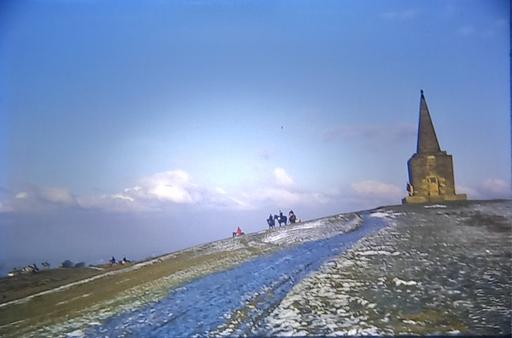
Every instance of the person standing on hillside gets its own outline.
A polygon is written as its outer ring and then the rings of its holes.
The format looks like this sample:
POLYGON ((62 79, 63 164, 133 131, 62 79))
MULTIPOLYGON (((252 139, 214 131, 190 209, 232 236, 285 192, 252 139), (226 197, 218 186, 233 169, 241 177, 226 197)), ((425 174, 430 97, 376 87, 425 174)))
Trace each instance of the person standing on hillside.
POLYGON ((296 221, 296 216, 293 211, 294 210, 290 210, 289 213, 289 220, 291 224, 294 224, 296 221))

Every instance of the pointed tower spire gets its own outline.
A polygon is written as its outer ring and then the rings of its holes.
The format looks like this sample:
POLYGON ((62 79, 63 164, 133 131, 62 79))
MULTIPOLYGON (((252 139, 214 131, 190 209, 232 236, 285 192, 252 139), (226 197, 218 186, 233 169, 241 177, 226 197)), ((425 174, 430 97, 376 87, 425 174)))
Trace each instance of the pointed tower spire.
POLYGON ((424 95, 423 90, 421 92, 419 124, 417 146, 417 152, 411 156, 407 163, 408 168, 409 180, 407 186, 408 196, 403 199, 401 203, 435 203, 445 201, 458 201, 467 199, 466 194, 456 194, 453 167, 453 157, 445 151, 441 151, 424 95))
POLYGON ((427 104, 422 90, 421 89, 420 110, 419 125, 418 132, 417 149, 417 153, 436 153, 441 151, 436 135, 427 104))

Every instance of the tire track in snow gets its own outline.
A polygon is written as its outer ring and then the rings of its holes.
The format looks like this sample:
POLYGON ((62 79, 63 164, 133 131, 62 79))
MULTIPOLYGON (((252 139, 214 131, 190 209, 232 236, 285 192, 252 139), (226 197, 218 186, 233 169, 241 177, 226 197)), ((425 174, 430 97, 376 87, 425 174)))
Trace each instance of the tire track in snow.
POLYGON ((362 238, 385 226, 384 220, 376 219, 369 221, 367 217, 362 225, 355 230, 326 239, 304 243, 294 247, 284 249, 275 253, 257 258, 231 269, 209 275, 191 282, 175 290, 167 297, 142 308, 114 316, 100 326, 91 327, 84 333, 88 336, 141 336, 152 337, 199 336, 235 335, 253 332, 257 329, 259 321, 274 309, 294 285, 310 273, 315 271, 328 259, 338 255, 362 238))

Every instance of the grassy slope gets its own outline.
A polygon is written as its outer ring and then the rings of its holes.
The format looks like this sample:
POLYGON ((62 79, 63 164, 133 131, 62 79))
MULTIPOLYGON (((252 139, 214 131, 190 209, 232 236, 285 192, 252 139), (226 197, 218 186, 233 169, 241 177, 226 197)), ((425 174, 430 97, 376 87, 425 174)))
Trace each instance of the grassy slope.
MULTIPOLYGON (((0 305, 0 336, 19 336, 24 334, 47 335, 55 336, 64 331, 69 331, 82 324, 107 318, 112 314, 151 302, 168 294, 169 290, 193 279, 213 272, 228 269, 253 257, 268 253, 283 247, 293 245, 298 242, 282 243, 271 243, 264 240, 265 236, 280 234, 284 231, 304 234, 299 225, 296 230, 290 226, 274 230, 247 235, 241 238, 221 240, 128 266, 118 266, 109 268, 105 271, 89 269, 58 269, 45 271, 38 274, 26 275, 0 281, 0 295, 4 295, 0 305), (59 287, 65 288, 56 292, 50 291, 59 287), (52 326, 58 327, 55 332, 50 330, 52 326), (69 288, 67 284, 78 281, 69 288)), ((344 222, 355 217, 348 213, 346 217, 341 216, 344 222)))
MULTIPOLYGON (((230 252, 228 257, 222 252, 206 255, 202 255, 200 250, 195 252, 189 251, 178 253, 173 257, 150 264, 138 269, 107 276, 85 283, 77 285, 60 292, 55 292, 35 297, 26 302, 0 307, 0 336, 23 333, 73 317, 82 313, 85 308, 98 309, 93 306, 109 300, 108 308, 114 312, 116 306, 129 303, 131 299, 140 297, 146 290, 151 288, 153 292, 158 292, 159 280, 170 275, 188 271, 192 266, 195 270, 186 275, 190 278, 198 277, 205 273, 227 268, 253 256, 262 253, 267 250, 246 250, 240 249, 239 252, 230 252), (115 304, 118 297, 120 304, 115 304), (140 288, 140 293, 135 289, 140 288)), ((11 285, 17 283, 4 283, 4 289, 10 289, 17 295, 32 294, 43 289, 53 288, 82 278, 97 275, 98 271, 92 270, 92 274, 86 269, 72 273, 63 269, 58 269, 41 275, 30 282, 26 281, 16 289, 11 285)), ((171 279, 167 286, 171 287, 180 283, 178 278, 174 284, 171 279)))

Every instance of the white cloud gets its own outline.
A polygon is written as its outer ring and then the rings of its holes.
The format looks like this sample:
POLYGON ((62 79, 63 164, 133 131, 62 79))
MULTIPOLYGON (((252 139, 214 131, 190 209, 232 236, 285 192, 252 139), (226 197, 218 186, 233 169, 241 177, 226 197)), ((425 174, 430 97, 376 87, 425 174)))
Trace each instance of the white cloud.
POLYGON ((293 185, 294 183, 293 179, 291 178, 283 168, 275 168, 274 171, 274 177, 276 184, 277 184, 284 187, 289 187, 293 185))
POLYGON ((140 179, 137 185, 123 189, 122 193, 107 194, 100 196, 89 196, 80 199, 80 206, 87 208, 101 208, 115 211, 132 209, 137 211, 144 210, 160 210, 164 208, 166 203, 175 204, 190 204, 199 202, 202 199, 201 194, 201 189, 191 181, 190 175, 186 171, 179 169, 157 173, 140 179))
POLYGON ((391 184, 370 180, 363 180, 365 181, 356 182, 351 185, 353 191, 358 195, 363 197, 376 198, 394 199, 398 199, 402 197, 403 192, 398 186, 391 184))
POLYGON ((75 199, 69 190, 65 188, 49 187, 39 188, 39 197, 48 202, 58 204, 71 205, 76 203, 75 199))
POLYGON ((20 192, 16 194, 15 198, 18 199, 23 199, 28 197, 28 193, 26 192, 20 192))
POLYGON ((77 201, 75 197, 67 188, 59 187, 41 187, 33 185, 26 186, 24 190, 17 193, 11 193, 7 196, 5 196, 6 201, 2 202, 4 206, 2 209, 4 209, 8 206, 9 211, 31 211, 42 210, 61 207, 70 207, 77 206, 77 201))
MULTIPOLYGON (((389 203, 398 203, 405 193, 395 185, 371 180, 356 182, 342 190, 326 192, 307 190, 299 187, 284 168, 276 168, 267 175, 268 180, 259 182, 251 186, 242 186, 233 190, 215 186, 210 187, 196 183, 186 171, 177 169, 158 173, 141 178, 132 186, 113 193, 84 195, 75 197, 70 191, 64 188, 44 188, 34 187, 24 191, 23 198, 15 198, 16 194, 12 194, 0 207, 0 211, 26 211, 67 206, 74 206, 79 208, 115 212, 145 212, 180 211, 186 205, 194 205, 194 210, 214 209, 219 210, 259 210, 265 208, 272 210, 281 208, 304 209, 328 208, 335 210, 348 205, 358 207, 389 203)), ((496 181, 492 187, 496 188, 496 181)))
POLYGON ((298 206, 305 206, 313 208, 319 205, 328 203, 331 197, 320 192, 302 191, 294 190, 283 187, 265 187, 263 188, 257 189, 245 192, 240 197, 247 209, 270 208, 294 208, 298 206))
POLYGON ((89 195, 77 197, 77 202, 80 207, 85 209, 109 211, 114 212, 135 212, 157 210, 157 209, 150 205, 136 200, 132 197, 122 194, 111 194, 113 195, 104 194, 102 195, 89 195))
POLYGON ((93 209, 115 211, 139 211, 162 210, 166 204, 172 204, 195 203, 201 200, 203 192, 197 185, 192 183, 189 174, 182 170, 173 170, 151 175, 141 179, 137 185, 109 194, 92 194, 75 197, 68 189, 59 187, 45 187, 31 186, 26 190, 11 196, 9 202, 16 211, 34 211, 65 206, 66 207, 77 207, 87 209, 93 209))
POLYGON ((160 211, 184 204, 197 205, 208 208, 238 208, 245 209, 250 208, 246 201, 231 195, 223 189, 219 187, 210 188, 205 186, 201 186, 193 181, 190 175, 186 171, 179 169, 167 171, 153 174, 140 179, 134 187, 125 188, 122 193, 108 194, 100 196, 88 196, 79 198, 79 204, 85 208, 96 208, 114 211, 160 211))
POLYGON ((218 193, 222 195, 226 195, 227 193, 224 189, 220 187, 216 187, 215 190, 218 193))
POLYGON ((510 184, 501 179, 491 178, 493 179, 488 179, 484 181, 481 185, 481 188, 486 191, 490 193, 499 194, 507 193, 510 192, 510 184))
POLYGON ((5 202, 0 202, 0 213, 2 213, 11 212, 15 210, 9 205, 5 202))
POLYGON ((482 199, 505 198, 512 198, 512 191, 510 183, 504 180, 496 178, 490 178, 472 186, 457 186, 457 193, 464 193, 468 194, 468 199, 482 199))
POLYGON ((220 209, 226 209, 249 210, 254 209, 254 205, 247 199, 242 196, 237 196, 233 194, 228 193, 223 189, 216 188, 212 190, 208 189, 204 189, 201 202, 202 205, 209 208, 220 209))
POLYGON ((138 189, 133 189, 137 194, 141 191, 147 193, 148 197, 155 197, 160 200, 173 202, 176 203, 194 203, 200 200, 200 194, 197 190, 197 186, 191 182, 189 174, 187 172, 178 169, 155 174, 145 178, 141 182, 141 188, 137 190, 138 189))
POLYGON ((471 199, 478 198, 476 197, 480 194, 474 189, 463 185, 456 185, 456 193, 459 194, 463 193, 467 194, 468 198, 471 199))
POLYGON ((132 202, 136 201, 131 197, 126 195, 120 194, 115 194, 111 196, 113 197, 111 198, 125 200, 132 202))
POLYGON ((245 196, 257 204, 263 205, 270 204, 283 204, 287 205, 294 204, 298 203, 301 199, 301 194, 297 193, 280 188, 267 187, 266 189, 259 190, 252 194, 245 196))
MULTIPOLYGON (((301 189, 295 183, 293 178, 282 168, 278 167, 271 171, 270 179, 265 182, 260 182, 252 186, 239 187, 235 190, 229 190, 216 186, 210 187, 197 184, 186 171, 177 169, 153 174, 138 180, 134 186, 123 189, 119 192, 83 195, 75 197, 68 189, 52 187, 32 187, 21 194, 11 194, 10 200, 3 202, 0 211, 33 211, 65 206, 73 206, 85 209, 98 210, 113 212, 154 212, 176 210, 181 210, 183 205, 193 205, 200 210, 204 208, 222 210, 256 210, 264 208, 276 209, 281 208, 308 208, 313 209, 318 206, 341 202, 345 196, 301 189)), ((390 185, 371 181, 355 183, 351 198, 366 199, 370 196, 382 196, 388 194, 390 185)))
POLYGON ((127 193, 133 192, 137 192, 143 189, 139 186, 134 186, 136 187, 128 188, 124 189, 124 192, 127 193))
POLYGON ((495 178, 491 178, 486 180, 480 184, 477 188, 477 190, 482 197, 487 198, 496 198, 511 197, 511 187, 510 183, 500 179, 495 178))
POLYGON ((147 192, 154 195, 158 198, 162 200, 168 200, 177 203, 192 203, 193 199, 189 192, 185 189, 183 187, 166 184, 159 184, 147 192))

